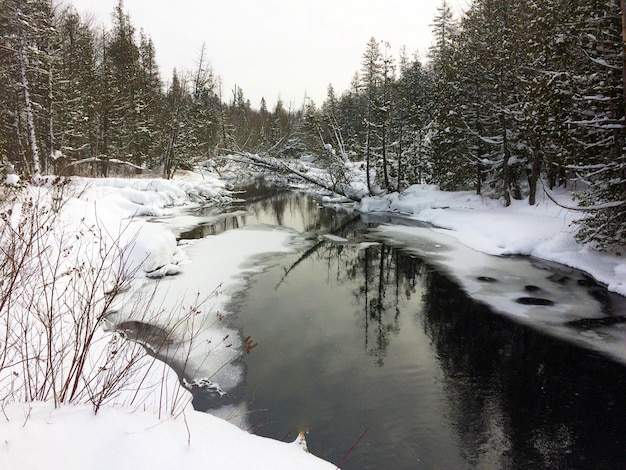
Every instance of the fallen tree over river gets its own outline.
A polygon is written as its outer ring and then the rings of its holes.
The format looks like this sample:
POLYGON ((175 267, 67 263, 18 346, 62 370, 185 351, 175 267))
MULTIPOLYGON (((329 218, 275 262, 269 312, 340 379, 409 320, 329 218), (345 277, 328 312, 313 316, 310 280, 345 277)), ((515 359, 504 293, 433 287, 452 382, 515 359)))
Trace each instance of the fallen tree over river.
POLYGON ((280 175, 295 176, 309 183, 353 201, 357 202, 367 195, 363 189, 353 183, 360 178, 347 174, 355 171, 346 164, 339 172, 334 167, 323 173, 316 174, 312 172, 305 166, 286 162, 277 158, 252 154, 245 152, 235 152, 220 158, 254 166, 267 170, 280 175))

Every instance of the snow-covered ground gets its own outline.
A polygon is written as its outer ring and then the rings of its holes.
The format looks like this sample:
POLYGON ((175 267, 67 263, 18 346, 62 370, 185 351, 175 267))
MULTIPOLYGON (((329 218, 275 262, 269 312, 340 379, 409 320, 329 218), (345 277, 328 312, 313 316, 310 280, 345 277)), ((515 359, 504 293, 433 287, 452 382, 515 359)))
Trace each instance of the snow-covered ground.
MULTIPOLYGON (((570 192, 562 191, 551 193, 551 197, 560 203, 560 207, 542 193, 538 194, 538 203, 531 207, 526 200, 513 200, 511 206, 506 207, 499 201, 479 196, 472 192, 446 192, 430 185, 414 185, 401 193, 397 193, 381 198, 364 198, 357 207, 362 213, 387 212, 402 214, 417 220, 427 222, 442 229, 434 231, 456 238, 460 243, 477 251, 493 255, 525 255, 556 262, 585 271, 613 292, 626 296, 626 252, 621 256, 599 252, 576 243, 575 236, 577 228, 573 223, 583 216, 583 212, 566 209, 562 207, 577 207, 570 192)), ((402 230, 412 231, 408 228, 402 230)))
POLYGON ((384 224, 374 231, 376 237, 398 244, 446 272, 473 298, 488 305, 496 312, 546 333, 598 352, 626 364, 626 326, 621 319, 626 291, 626 259, 621 255, 598 252, 575 242, 576 225, 572 223, 583 213, 562 207, 576 207, 570 193, 563 191, 541 197, 537 205, 531 206, 525 201, 514 201, 510 207, 504 207, 501 202, 478 196, 471 192, 443 192, 432 186, 412 186, 402 193, 379 198, 366 198, 356 207, 365 215, 379 213, 396 213, 437 227, 400 224, 384 224), (617 309, 615 314, 608 313, 592 283, 577 269, 583 271, 617 295, 606 301, 617 309), (619 315, 614 320, 610 315, 619 315), (560 203, 555 204, 550 197, 560 203))
MULTIPOLYGON (((167 354, 185 361, 192 383, 220 387, 226 392, 242 379, 244 373, 234 360, 243 353, 247 343, 223 322, 225 305, 246 271, 262 269, 258 255, 289 250, 290 235, 278 230, 237 230, 178 246, 174 232, 189 222, 179 209, 192 207, 209 199, 227 201, 230 197, 223 181, 213 175, 186 173, 171 181, 156 179, 77 179, 63 189, 64 204, 50 231, 46 230, 47 255, 52 258, 62 252, 62 262, 51 265, 51 271, 72 273, 71 266, 109 256, 107 269, 122 270, 133 277, 131 288, 123 292, 118 302, 111 306, 107 324, 137 320, 156 325, 155 331, 171 327, 175 333, 168 339, 167 354)), ((2 363, 0 378, 3 418, 0 428, 0 467, 27 469, 54 468, 164 468, 196 466, 215 468, 320 469, 337 467, 308 453, 303 435, 293 443, 284 443, 253 435, 231 423, 246 427, 246 410, 244 405, 225 407, 220 414, 232 421, 192 410, 190 392, 179 386, 179 378, 173 370, 149 356, 143 355, 133 365, 133 374, 96 413, 86 397, 69 404, 55 405, 54 400, 37 401, 25 400, 20 390, 24 368, 18 363, 2 363)), ((98 330, 86 365, 96 371, 87 377, 98 377, 98 370, 112 365, 101 361, 112 334, 98 330)), ((62 190, 43 187, 26 193, 43 202, 59 197, 62 190)), ((10 220, 16 227, 27 206, 26 197, 13 205, 10 220)), ((61 284, 67 276, 62 274, 57 282, 61 284)))
POLYGON ((203 468, 220 469, 332 469, 336 467, 304 451, 307 445, 300 437, 292 443, 284 443, 250 434, 224 420, 205 413, 188 410, 175 417, 159 417, 152 413, 124 408, 108 407, 101 409, 96 416, 89 405, 64 405, 57 409, 47 403, 13 404, 4 407, 0 435, 2 446, 0 453, 0 464, 3 469, 49 469, 78 470, 203 468))
MULTIPOLYGON (((154 319, 165 311, 160 326, 181 330, 176 342, 194 380, 213 383, 227 392, 242 380, 243 374, 235 360, 247 346, 245 340, 221 322, 230 295, 242 286, 242 273, 263 268, 258 256, 293 249, 292 235, 280 230, 241 229, 178 245, 174 234, 193 221, 181 211, 208 198, 227 201, 230 196, 223 181, 213 173, 184 173, 172 181, 141 179, 77 179, 61 212, 59 230, 77 235, 75 246, 67 246, 67 252, 83 258, 95 243, 88 235, 104 237, 121 248, 126 257, 122 267, 134 276, 133 287, 123 297, 111 322, 133 319, 129 305, 137 305, 157 282, 158 288, 148 304, 157 312, 141 319, 154 319), (96 226, 99 230, 84 230, 96 226)), ((199 465, 215 468, 320 469, 336 467, 301 450, 304 444, 282 443, 250 434, 217 417, 193 411, 189 392, 179 386, 176 374, 167 367, 157 367, 149 356, 136 365, 145 381, 140 384, 131 383, 95 414, 91 405, 79 403, 55 407, 53 402, 3 401, 3 421, 0 425, 0 468, 158 468, 199 465)), ((506 209, 501 203, 466 192, 448 193, 431 186, 414 186, 400 193, 381 198, 366 198, 357 206, 361 213, 393 212, 431 223, 439 229, 385 225, 379 231, 390 238, 411 237, 414 247, 450 263, 463 259, 468 273, 491 255, 521 254, 558 262, 586 271, 614 292, 626 295, 626 258, 600 253, 575 243, 573 222, 582 213, 564 209, 543 197, 535 207, 518 200, 506 209), (452 248, 444 246, 452 238, 465 249, 452 248)), ((228 409, 226 414, 245 427, 245 405, 228 409)), ((5 398, 7 385, 13 378, 11 368, 0 369, 0 387, 5 398)), ((564 192, 552 195, 564 205, 574 205, 569 194, 564 192)), ((481 295, 489 296, 489 290, 468 284, 464 287, 481 295)), ((100 341, 106 341, 107 333, 102 331, 100 341)), ((13 212, 12 220, 19 216, 19 211, 13 212)))

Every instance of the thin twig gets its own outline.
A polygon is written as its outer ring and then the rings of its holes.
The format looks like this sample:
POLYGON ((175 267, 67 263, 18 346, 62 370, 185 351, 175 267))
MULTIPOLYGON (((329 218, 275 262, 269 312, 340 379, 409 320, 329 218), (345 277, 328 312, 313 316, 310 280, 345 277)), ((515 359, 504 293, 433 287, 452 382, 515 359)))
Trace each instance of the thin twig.
POLYGON ((359 443, 365 435, 369 430, 370 429, 368 426, 365 430, 353 444, 344 455, 336 468, 336 470, 340 470, 340 467, 349 455, 359 443))

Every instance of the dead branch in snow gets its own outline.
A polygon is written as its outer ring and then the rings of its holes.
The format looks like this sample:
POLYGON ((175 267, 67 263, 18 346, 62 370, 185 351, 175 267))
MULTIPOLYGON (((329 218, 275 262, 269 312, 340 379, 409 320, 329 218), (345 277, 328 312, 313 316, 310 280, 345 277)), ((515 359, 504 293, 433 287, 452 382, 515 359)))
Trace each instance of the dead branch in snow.
POLYGON ((587 206, 567 206, 560 203, 554 198, 544 186, 543 188, 544 192, 549 199, 558 206, 564 209, 581 212, 591 212, 606 209, 615 208, 623 206, 626 206, 626 201, 615 201, 607 203, 602 204, 598 204, 587 206))

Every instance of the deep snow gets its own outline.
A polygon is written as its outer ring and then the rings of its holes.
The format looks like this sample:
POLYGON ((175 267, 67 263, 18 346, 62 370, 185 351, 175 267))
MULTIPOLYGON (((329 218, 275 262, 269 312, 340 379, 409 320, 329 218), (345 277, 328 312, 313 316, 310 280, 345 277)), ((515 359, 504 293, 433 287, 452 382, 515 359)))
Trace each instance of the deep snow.
POLYGON ((441 229, 434 231, 454 237, 463 244, 477 251, 493 255, 525 255, 556 262, 587 272, 611 291, 626 296, 626 253, 619 255, 599 252, 576 242, 575 237, 577 226, 572 223, 584 216, 582 212, 562 208, 576 206, 572 193, 564 190, 550 194, 560 205, 556 204, 541 192, 536 205, 530 206, 527 200, 513 200, 511 206, 506 207, 499 201, 483 197, 471 192, 445 192, 432 185, 414 185, 399 194, 395 193, 382 198, 364 198, 357 207, 362 213, 387 212, 402 214, 431 224, 441 229))
MULTIPOLYGON (((62 210, 63 230, 78 231, 78 226, 97 222, 107 228, 107 236, 126 240, 130 265, 125 267, 136 274, 135 288, 128 295, 132 297, 150 286, 152 277, 179 274, 161 279, 155 304, 163 310, 185 309, 187 299, 206 299, 198 322, 201 333, 192 340, 189 358, 194 367, 195 378, 213 380, 227 391, 241 379, 242 373, 231 360, 241 353, 242 339, 214 319, 222 315, 230 294, 241 288, 242 274, 248 269, 263 269, 254 256, 288 250, 292 236, 282 231, 235 230, 187 244, 177 244, 174 232, 192 221, 180 211, 207 198, 229 199, 224 182, 214 175, 185 173, 171 181, 140 179, 77 179, 74 183, 79 189, 62 210), (208 346, 211 353, 209 362, 204 362, 208 346), (227 342, 219 340, 226 335, 233 338, 227 342), (218 366, 217 376, 211 371, 218 366)), ((192 411, 189 393, 178 386, 178 379, 172 371, 153 367, 139 400, 131 393, 123 393, 94 415, 90 405, 64 405, 57 409, 50 403, 4 403, 4 420, 0 427, 0 463, 3 468, 138 468, 200 465, 212 468, 332 468, 336 467, 302 451, 302 445, 286 444, 252 435, 219 418, 192 411)), ((364 198, 356 208, 362 213, 393 212, 434 224, 436 229, 389 226, 380 229, 391 237, 407 235, 429 240, 428 250, 437 252, 442 246, 441 236, 452 237, 465 247, 463 258, 482 263, 485 255, 522 254, 558 262, 587 271, 614 292, 626 295, 626 262, 623 257, 600 253, 576 243, 574 221, 581 216, 579 212, 565 210, 544 197, 533 207, 525 201, 514 201, 511 207, 504 208, 501 203, 466 192, 443 192, 432 186, 419 185, 383 198, 364 198)), ((565 205, 573 205, 570 193, 563 192, 552 195, 565 205)), ((228 412, 245 418, 245 406, 228 412)), ((141 367, 151 369, 153 362, 147 359, 141 367)))
POLYGON ((89 405, 67 405, 55 409, 47 403, 13 404, 4 407, 4 421, 0 427, 1 440, 0 463, 3 469, 47 469, 80 470, 201 468, 222 469, 264 468, 289 470, 298 469, 335 469, 336 467, 304 451, 306 447, 301 438, 288 444, 250 434, 224 420, 205 413, 188 410, 176 417, 160 418, 152 413, 124 408, 108 407, 101 409, 96 416, 89 405))
MULTIPOLYGON (((125 256, 122 267, 111 262, 111 267, 124 270, 135 278, 132 288, 120 298, 110 318, 113 324, 139 305, 143 321, 149 320, 166 327, 174 326, 175 355, 181 353, 196 381, 205 379, 227 391, 243 378, 240 366, 231 363, 242 351, 242 339, 219 320, 225 315, 224 306, 246 271, 263 269, 256 256, 289 250, 287 232, 272 230, 237 230, 178 246, 173 232, 189 221, 184 216, 177 220, 181 207, 189 208, 210 198, 226 200, 230 198, 223 182, 209 175, 184 173, 171 182, 159 179, 74 179, 71 186, 65 189, 68 199, 61 211, 49 243, 49 250, 61 245, 66 252, 64 267, 97 257, 103 246, 118 246, 125 256), (94 238, 107 239, 98 243, 94 238)), ((323 469, 337 467, 306 452, 306 441, 302 435, 293 443, 284 443, 252 435, 231 423, 246 426, 245 406, 227 406, 219 412, 230 421, 192 410, 190 393, 179 385, 179 378, 169 367, 147 355, 135 365, 133 378, 95 415, 91 404, 63 404, 56 409, 53 402, 15 402, 18 377, 22 371, 18 363, 0 370, 3 421, 0 425, 0 467, 27 469, 54 468, 168 468, 194 465, 212 468, 323 469)), ((86 364, 97 368, 109 334, 101 330, 86 364)), ((16 224, 21 212, 12 211, 12 222, 16 224)))

